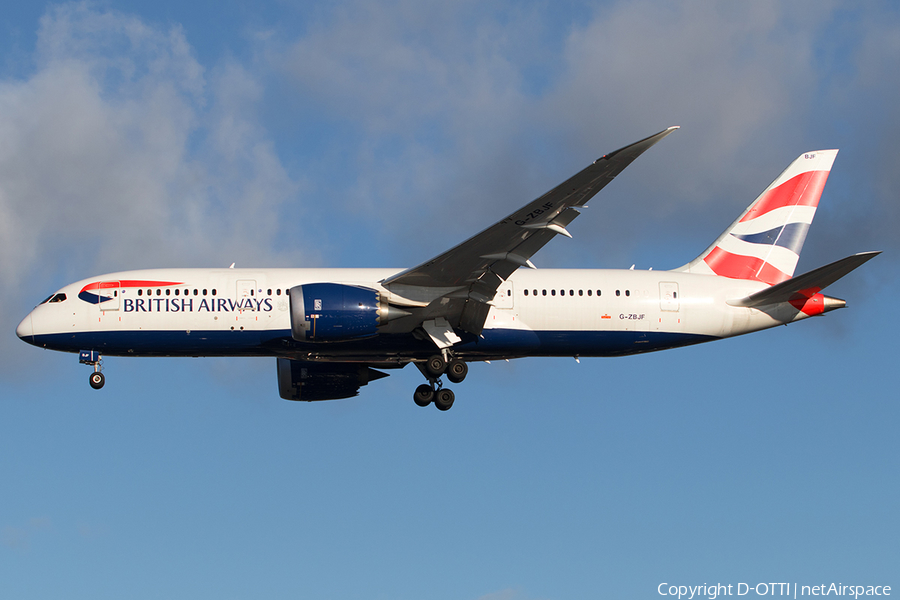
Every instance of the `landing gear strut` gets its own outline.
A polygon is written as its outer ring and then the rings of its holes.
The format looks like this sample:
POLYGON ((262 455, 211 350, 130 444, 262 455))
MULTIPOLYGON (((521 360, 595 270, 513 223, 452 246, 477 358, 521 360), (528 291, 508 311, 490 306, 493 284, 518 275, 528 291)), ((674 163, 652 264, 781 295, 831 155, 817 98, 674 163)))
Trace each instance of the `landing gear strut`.
POLYGON ((455 395, 452 390, 444 388, 440 377, 446 373, 449 381, 453 383, 459 383, 464 380, 468 372, 468 368, 465 362, 456 358, 448 360, 442 355, 434 355, 423 363, 415 363, 430 383, 419 385, 414 394, 414 402, 419 406, 425 407, 433 402, 437 410, 446 411, 452 407, 455 399, 455 395))
POLYGON ((81 351, 79 354, 79 362, 93 367, 94 371, 89 375, 89 383, 92 388, 99 390, 105 385, 105 377, 102 372, 102 358, 98 351, 81 351))

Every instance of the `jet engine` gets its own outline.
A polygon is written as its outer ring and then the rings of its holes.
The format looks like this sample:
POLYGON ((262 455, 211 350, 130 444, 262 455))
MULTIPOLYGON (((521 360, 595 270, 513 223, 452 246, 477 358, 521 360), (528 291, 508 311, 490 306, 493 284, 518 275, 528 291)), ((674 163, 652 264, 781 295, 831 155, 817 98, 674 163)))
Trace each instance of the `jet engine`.
POLYGON ((366 287, 333 283, 315 283, 296 286, 290 289, 290 310, 292 337, 297 341, 310 342, 328 342, 354 340, 376 335, 378 327, 410 313, 388 305, 379 292, 366 287))

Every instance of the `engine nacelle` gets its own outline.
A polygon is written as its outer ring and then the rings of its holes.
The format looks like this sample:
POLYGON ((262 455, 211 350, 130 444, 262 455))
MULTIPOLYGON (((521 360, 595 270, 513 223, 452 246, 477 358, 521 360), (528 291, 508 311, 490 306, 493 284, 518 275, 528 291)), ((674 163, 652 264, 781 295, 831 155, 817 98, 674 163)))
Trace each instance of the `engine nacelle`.
POLYGON ((378 333, 377 328, 389 321, 410 313, 390 306, 382 300, 381 294, 375 290, 359 286, 331 283, 302 284, 290 289, 290 310, 292 337, 298 341, 326 342, 351 340, 373 336, 378 333))

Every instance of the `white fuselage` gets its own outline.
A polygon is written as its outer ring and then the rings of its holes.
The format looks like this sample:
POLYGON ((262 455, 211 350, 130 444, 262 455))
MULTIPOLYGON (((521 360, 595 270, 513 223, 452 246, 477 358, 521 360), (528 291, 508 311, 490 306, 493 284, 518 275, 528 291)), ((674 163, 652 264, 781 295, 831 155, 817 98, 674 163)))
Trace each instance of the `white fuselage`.
MULTIPOLYGON (((65 300, 46 302, 36 307, 16 329, 20 337, 35 345, 63 351, 96 350, 105 355, 158 356, 282 356, 330 361, 405 362, 435 353, 433 343, 409 332, 393 333, 402 319, 383 329, 384 333, 359 340, 336 342, 298 342, 292 338, 288 289, 301 284, 329 282, 362 286, 390 295, 378 283, 399 269, 156 269, 115 273, 76 282, 59 290, 53 297, 65 294, 65 300), (112 299, 91 303, 92 292, 112 299)), ((765 283, 714 276, 665 271, 557 269, 518 270, 498 289, 481 336, 465 340, 454 349, 456 355, 474 360, 530 356, 614 356, 670 348, 752 332, 807 317, 788 305, 777 311, 731 306, 726 301, 741 298, 767 287, 765 283)))

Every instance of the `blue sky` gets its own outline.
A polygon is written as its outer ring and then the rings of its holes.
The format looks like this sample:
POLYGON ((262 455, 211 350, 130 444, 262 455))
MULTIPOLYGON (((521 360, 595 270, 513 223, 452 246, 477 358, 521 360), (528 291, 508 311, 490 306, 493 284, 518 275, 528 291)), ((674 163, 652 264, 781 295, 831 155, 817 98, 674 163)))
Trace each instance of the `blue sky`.
POLYGON ((10 598, 346 598, 522 600, 598 597, 658 597, 657 585, 780 581, 900 586, 900 452, 896 364, 900 166, 900 12, 892 2, 846 3, 459 2, 199 3, 138 2, 17 4, 5 10, 0 25, 0 327, 0 586, 10 598), (703 250, 790 161, 806 150, 841 148, 798 267, 802 272, 861 250, 885 253, 828 289, 850 308, 756 335, 653 355, 607 360, 536 359, 474 365, 450 412, 418 409, 410 397, 421 376, 410 368, 372 384, 351 400, 297 405, 278 399, 274 360, 108 358, 106 388, 93 392, 76 357, 34 349, 14 338, 14 327, 36 302, 70 281, 114 270, 162 266, 408 266, 433 256, 526 203, 602 154, 675 124, 683 127, 630 166, 569 229, 575 239, 556 241, 534 258, 539 267, 677 268, 703 250))

